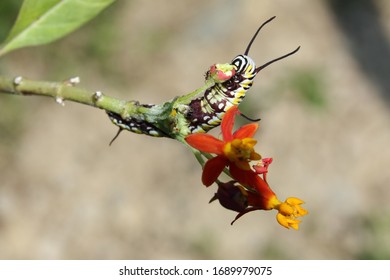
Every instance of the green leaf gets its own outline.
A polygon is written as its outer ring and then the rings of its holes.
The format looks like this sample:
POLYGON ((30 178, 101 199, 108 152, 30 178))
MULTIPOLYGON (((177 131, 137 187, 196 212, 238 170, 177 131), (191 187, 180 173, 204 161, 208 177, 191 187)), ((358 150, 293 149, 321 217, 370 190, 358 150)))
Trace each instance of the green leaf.
POLYGON ((0 56, 13 50, 28 46, 33 46, 50 43, 65 36, 90 20, 116 0, 25 0, 20 10, 17 20, 0 50, 0 56))

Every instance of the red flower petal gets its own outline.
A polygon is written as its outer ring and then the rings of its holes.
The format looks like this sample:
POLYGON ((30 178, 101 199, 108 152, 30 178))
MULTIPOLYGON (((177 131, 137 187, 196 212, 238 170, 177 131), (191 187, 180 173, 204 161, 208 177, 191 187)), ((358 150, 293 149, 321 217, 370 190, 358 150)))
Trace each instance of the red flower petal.
POLYGON ((248 124, 241 127, 233 134, 233 138, 236 139, 252 138, 257 130, 259 125, 256 123, 250 123, 252 124, 248 124))
POLYGON ((203 133, 196 133, 188 136, 185 139, 188 144, 194 148, 199 150, 203 152, 209 153, 222 154, 223 150, 224 143, 220 140, 211 135, 203 133))
POLYGON ((232 176, 243 185, 254 190, 256 192, 248 192, 248 204, 252 207, 259 209, 269 209, 268 203, 271 198, 275 197, 274 193, 266 182, 254 172, 251 169, 250 171, 241 169, 232 164, 229 169, 232 176))
POLYGON ((250 170, 245 170, 241 168, 238 167, 235 163, 231 163, 229 167, 229 170, 233 178, 243 185, 254 189, 258 182, 257 183, 257 178, 258 176, 254 171, 250 170))
POLYGON ((204 167, 202 175, 202 183, 207 187, 213 184, 217 179, 227 164, 227 161, 225 157, 221 156, 217 156, 207 161, 204 167))
POLYGON ((229 142, 233 140, 232 129, 233 131, 234 121, 235 115, 239 113, 238 107, 237 106, 233 106, 226 112, 222 119, 221 128, 223 139, 225 142, 229 142))

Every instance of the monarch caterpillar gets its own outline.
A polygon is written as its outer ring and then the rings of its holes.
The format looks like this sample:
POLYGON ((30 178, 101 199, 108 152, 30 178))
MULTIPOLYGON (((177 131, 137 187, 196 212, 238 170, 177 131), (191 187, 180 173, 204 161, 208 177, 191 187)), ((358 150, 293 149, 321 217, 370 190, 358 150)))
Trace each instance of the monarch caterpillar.
POLYGON ((175 138, 175 134, 187 134, 201 132, 206 132, 220 124, 222 118, 226 111, 234 105, 239 105, 253 84, 253 81, 258 72, 273 63, 289 56, 297 52, 300 46, 293 51, 272 60, 256 68, 255 62, 248 56, 251 47, 259 32, 264 26, 275 18, 275 16, 262 23, 251 39, 244 53, 236 56, 230 64, 215 64, 210 67, 206 74, 206 82, 204 87, 189 94, 162 105, 144 104, 136 104, 141 108, 156 112, 163 107, 167 108, 166 104, 174 104, 169 109, 169 114, 163 114, 152 121, 141 114, 124 119, 118 114, 111 112, 107 112, 109 117, 113 123, 117 125, 120 129, 118 133, 112 141, 116 138, 123 129, 142 134, 159 137, 168 137, 175 138), (177 115, 181 116, 183 120, 179 121, 177 115), (169 118, 168 125, 164 118, 169 118))

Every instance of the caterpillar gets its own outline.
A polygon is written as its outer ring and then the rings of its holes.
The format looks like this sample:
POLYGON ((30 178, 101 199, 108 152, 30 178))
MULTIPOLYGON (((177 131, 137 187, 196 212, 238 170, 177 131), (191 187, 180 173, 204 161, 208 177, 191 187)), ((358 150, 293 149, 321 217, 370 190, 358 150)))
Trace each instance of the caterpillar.
MULTIPOLYGON (((260 31, 264 26, 275 18, 274 16, 263 23, 257 30, 250 41, 244 53, 236 56, 230 64, 234 70, 234 74, 225 81, 217 82, 211 87, 206 90, 203 96, 194 99, 188 104, 189 108, 187 116, 191 133, 206 132, 211 129, 220 124, 222 118, 226 111, 234 105, 239 105, 245 97, 247 91, 252 87, 254 78, 263 69, 273 63, 296 53, 300 47, 291 52, 270 61, 256 68, 255 62, 248 55, 252 44, 260 31)), ((219 65, 218 64, 211 66, 205 77, 209 77, 211 72, 215 72, 219 65)))
MULTIPOLYGON (((176 108, 170 108, 169 114, 161 113, 159 114, 174 119, 179 113, 184 118, 184 122, 175 120, 177 123, 170 124, 167 126, 160 126, 161 123, 168 123, 160 119, 162 117, 156 117, 159 121, 146 120, 142 115, 132 116, 128 118, 124 119, 118 114, 106 111, 110 119, 115 125, 119 126, 119 131, 111 142, 112 143, 123 129, 133 132, 158 137, 166 137, 175 138, 175 134, 185 134, 201 132, 206 132, 220 124, 222 118, 226 111, 234 105, 239 105, 245 97, 247 91, 252 87, 254 78, 263 69, 273 63, 292 55, 298 51, 300 46, 293 51, 272 60, 256 68, 255 62, 248 55, 251 47, 261 29, 276 17, 274 16, 261 24, 251 39, 244 53, 236 56, 230 63, 224 64, 215 64, 210 67, 206 74, 206 82, 204 87, 178 99, 176 108)), ((167 108, 167 106, 148 104, 138 104, 136 105, 144 109, 157 112, 159 108, 167 108)))

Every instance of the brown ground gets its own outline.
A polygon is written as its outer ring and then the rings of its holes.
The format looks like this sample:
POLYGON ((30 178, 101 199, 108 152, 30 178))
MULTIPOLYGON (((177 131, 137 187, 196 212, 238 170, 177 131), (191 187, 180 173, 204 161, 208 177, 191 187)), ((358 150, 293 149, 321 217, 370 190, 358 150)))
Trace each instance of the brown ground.
MULTIPOLYGON (((0 114, 10 125, 0 135, 0 259, 253 259, 260 258, 289 259, 327 259, 390 258, 389 187, 390 141, 389 96, 378 81, 369 76, 353 51, 357 46, 341 28, 325 1, 178 1, 159 1, 122 1, 112 8, 103 26, 96 20, 72 36, 50 46, 19 51, 2 60, 2 74, 10 76, 20 75, 39 80, 60 80, 77 75, 81 77, 83 87, 125 99, 157 103, 191 91, 202 85, 204 72, 214 62, 228 63, 236 54, 243 52, 250 37, 262 21, 276 14, 276 20, 266 27, 252 47, 250 55, 260 64, 293 49, 298 45, 303 46, 298 54, 265 70, 260 74, 243 105, 254 116, 262 117, 258 149, 263 156, 275 158, 269 174, 269 181, 280 198, 295 196, 304 199, 310 214, 305 218, 299 231, 286 230, 278 225, 273 212, 256 212, 246 215, 233 226, 229 223, 236 215, 217 204, 207 204, 216 186, 207 189, 200 184, 200 167, 187 148, 174 141, 123 133, 112 146, 107 145, 117 131, 102 111, 67 102, 64 108, 45 98, 0 96, 0 103, 11 104, 16 109, 0 114), (298 73, 314 76, 321 86, 325 101, 321 106, 306 102, 293 86, 298 73), (98 57, 86 56, 81 50, 93 39, 90 52, 96 52, 98 57), (103 39, 93 31, 106 32, 103 39)), ((389 6, 388 1, 375 1, 379 9, 376 18, 390 39, 389 6)))

